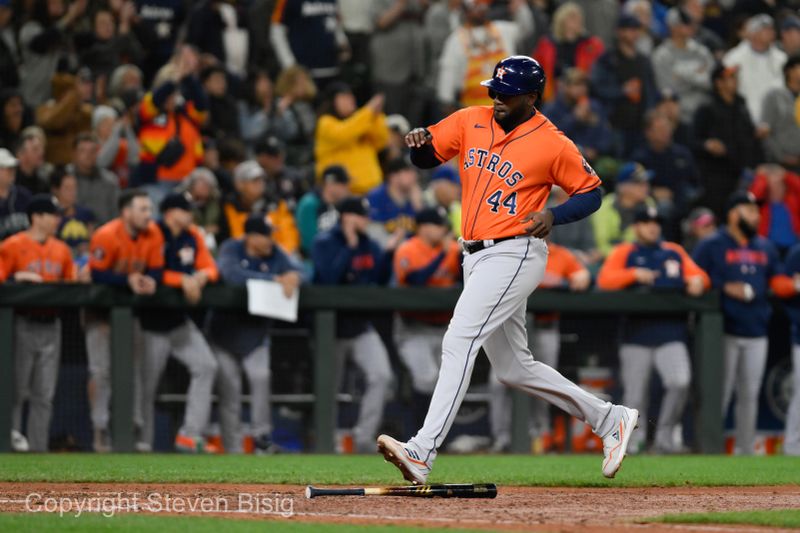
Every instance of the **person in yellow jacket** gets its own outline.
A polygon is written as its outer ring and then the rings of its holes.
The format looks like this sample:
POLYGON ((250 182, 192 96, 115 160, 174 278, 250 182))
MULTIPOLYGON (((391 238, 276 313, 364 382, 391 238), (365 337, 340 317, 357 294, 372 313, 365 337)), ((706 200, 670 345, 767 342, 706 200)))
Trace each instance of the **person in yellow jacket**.
POLYGON ((329 87, 326 99, 321 108, 316 130, 315 156, 316 162, 316 176, 321 176, 323 170, 331 165, 339 165, 344 166, 351 178, 350 183, 351 192, 356 195, 363 195, 384 181, 377 154, 388 144, 389 132, 383 110, 385 97, 381 94, 374 95, 362 108, 357 108, 355 97, 348 85, 337 82, 329 87))

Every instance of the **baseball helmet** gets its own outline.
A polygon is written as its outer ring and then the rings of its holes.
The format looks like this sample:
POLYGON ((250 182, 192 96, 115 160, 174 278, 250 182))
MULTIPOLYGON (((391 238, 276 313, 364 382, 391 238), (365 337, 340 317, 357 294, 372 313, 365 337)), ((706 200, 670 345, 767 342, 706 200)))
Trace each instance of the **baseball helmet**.
POLYGON ((546 80, 546 76, 540 64, 534 59, 527 56, 515 55, 502 59, 495 67, 491 79, 482 81, 481 85, 504 95, 518 95, 536 93, 543 93, 546 80))

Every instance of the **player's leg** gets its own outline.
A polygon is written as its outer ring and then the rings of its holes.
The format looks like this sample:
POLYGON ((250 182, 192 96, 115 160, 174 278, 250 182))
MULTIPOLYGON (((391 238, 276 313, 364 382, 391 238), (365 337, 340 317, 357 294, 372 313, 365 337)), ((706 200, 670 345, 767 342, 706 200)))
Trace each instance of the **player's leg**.
MULTIPOLYGON (((536 359, 552 368, 557 369, 560 347, 560 334, 557 323, 537 326, 533 336, 534 349, 533 354, 536 359)), ((551 426, 550 405, 546 402, 536 399, 531 399, 530 435, 535 441, 535 448, 537 452, 546 451, 548 441, 552 430, 551 426)))
POLYGON ((271 389, 270 350, 269 345, 261 345, 255 349, 243 359, 242 365, 248 380, 251 398, 250 409, 251 429, 255 442, 256 450, 260 452, 274 452, 271 436, 272 432, 271 389))
POLYGON ((110 326, 108 320, 98 317, 87 316, 85 332, 89 373, 89 380, 87 384, 88 397, 91 407, 91 419, 94 431, 93 447, 96 452, 111 452, 111 445, 108 430, 111 391, 110 368, 111 364, 110 343, 110 326))
POLYGON ((362 453, 367 452, 372 453, 375 449, 375 439, 383 417, 384 407, 393 378, 392 372, 387 351, 378 333, 371 328, 354 339, 352 357, 354 362, 364 375, 366 383, 366 389, 362 398, 357 422, 353 432, 355 449, 362 453))
POLYGON ((740 361, 737 377, 737 399, 735 412, 736 424, 736 447, 738 452, 742 454, 753 454, 755 450, 755 437, 757 426, 758 398, 766 366, 768 345, 766 336, 756 338, 742 338, 743 355, 740 361))
MULTIPOLYGON (((334 374, 333 378, 337 395, 343 385, 344 371, 346 367, 346 363, 347 357, 352 351, 355 338, 337 338, 335 348, 335 361, 334 374)), ((338 417, 338 400, 334 401, 333 420, 333 425, 335 431, 339 426, 338 417)))
MULTIPOLYGON (((651 347, 633 344, 622 344, 619 351, 620 367, 620 376, 623 388, 623 404, 630 407, 637 409, 643 422, 647 420, 647 412, 649 404, 649 387, 655 350, 651 347)), ((632 454, 643 451, 647 441, 647 423, 643 423, 640 428, 631 438, 629 449, 632 454)))
POLYGON ((788 408, 785 433, 784 452, 789 455, 800 455, 800 344, 794 344, 792 353, 793 365, 793 389, 792 398, 788 408))
POLYGON ((218 412, 224 449, 228 453, 242 453, 241 414, 241 396, 242 378, 239 358, 217 345, 211 345, 217 359, 218 367, 216 382, 218 397, 218 412))
POLYGON ((184 323, 170 332, 170 340, 174 357, 186 367, 190 375, 190 382, 187 392, 187 399, 183 424, 179 431, 180 435, 189 437, 193 439, 201 439, 209 421, 213 387, 216 376, 218 365, 205 339, 192 320, 187 319, 184 323))
POLYGON ((742 352, 739 342, 740 338, 732 335, 724 335, 724 339, 723 346, 724 350, 722 400, 722 415, 724 419, 727 415, 736 382, 736 378, 742 352))
POLYGON ((61 349, 61 330, 60 319, 53 323, 37 324, 31 332, 36 336, 35 341, 38 345, 35 357, 35 364, 31 378, 27 432, 30 450, 36 452, 48 452, 52 403, 56 388, 59 368, 61 349))
POLYGON ((488 379, 489 403, 489 422, 493 440, 492 447, 492 451, 497 452, 509 451, 511 442, 512 408, 512 401, 510 389, 499 381, 496 371, 491 367, 488 379))
POLYGON ((691 365, 688 350, 685 343, 680 341, 666 343, 656 348, 654 359, 655 366, 661 379, 665 392, 662 399, 655 437, 655 444, 657 449, 669 452, 679 452, 682 448, 682 441, 678 443, 673 442, 674 428, 682 418, 688 396, 691 377, 691 365))
POLYGON ((143 348, 142 359, 142 380, 140 413, 142 413, 142 426, 138 446, 140 450, 152 449, 154 434, 154 416, 156 395, 159 383, 167 362, 171 348, 171 344, 168 332, 144 331, 142 335, 143 348))
POLYGON ((429 396, 433 391, 438 373, 437 355, 433 353, 430 336, 421 325, 413 324, 402 318, 395 321, 395 336, 399 357, 410 374, 413 392, 429 396))

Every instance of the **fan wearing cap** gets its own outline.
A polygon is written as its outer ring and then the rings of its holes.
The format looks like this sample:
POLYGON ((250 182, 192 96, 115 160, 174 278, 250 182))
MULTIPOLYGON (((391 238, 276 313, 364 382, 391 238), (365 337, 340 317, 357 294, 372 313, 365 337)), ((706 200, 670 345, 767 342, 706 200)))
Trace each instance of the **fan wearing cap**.
MULTIPOLYGON (((624 391, 624 404, 636 407, 643 416, 647 416, 651 373, 655 367, 665 388, 653 443, 654 450, 661 453, 674 453, 684 451, 682 437, 674 440, 675 428, 681 421, 688 396, 691 377, 691 365, 687 348, 688 328, 686 319, 665 317, 651 318, 629 317, 625 320, 619 354, 622 384, 624 391)), ((610 253, 599 272, 598 287, 604 290, 620 290, 638 287, 650 288, 654 291, 684 291, 692 296, 701 296, 710 286, 710 279, 679 244, 662 240, 662 218, 657 209, 651 206, 640 206, 635 213, 633 226, 636 242, 619 244, 610 253)), ((642 451, 647 441, 647 429, 642 427, 629 449, 633 452, 642 451)))
POLYGON ((294 211, 297 198, 305 188, 305 184, 310 177, 297 167, 286 164, 287 148, 284 142, 276 136, 269 136, 256 143, 254 150, 254 158, 265 171, 267 196, 273 201, 285 200, 290 210, 294 211))
POLYGON ((322 174, 319 187, 306 193, 299 201, 296 212, 297 223, 301 238, 301 251, 305 258, 310 258, 314 240, 317 234, 331 229, 338 222, 338 213, 336 209, 336 204, 348 196, 350 179, 345 168, 339 165, 333 165, 325 169, 322 174))
POLYGON ((267 197, 267 178, 264 168, 254 160, 248 160, 237 165, 234 170, 234 191, 223 203, 219 234, 218 239, 222 241, 228 238, 241 238, 244 234, 244 225, 249 216, 256 214, 265 214, 273 227, 273 240, 291 255, 298 250, 300 242, 300 236, 296 226, 294 217, 286 201, 282 199, 275 199, 267 197))
MULTIPOLYGON (((270 350, 269 319, 252 315, 244 311, 212 309, 207 320, 207 334, 219 365, 217 388, 219 396, 219 414, 224 448, 227 453, 242 453, 241 411, 242 399, 242 370, 248 380, 251 398, 251 429, 256 449, 261 453, 275 451, 271 438, 272 427, 270 397, 270 350)), ((290 295, 300 287, 301 279, 300 268, 281 247, 274 243, 272 228, 260 214, 248 218, 244 225, 244 235, 240 238, 227 240, 221 245, 218 256, 219 271, 223 281, 228 285, 243 287, 249 279, 273 281, 281 284, 286 294, 290 295)))
POLYGON ((754 197, 749 193, 736 192, 726 202, 726 224, 715 234, 700 243, 693 253, 694 261, 710 275, 713 288, 720 291, 725 334, 724 339, 723 396, 722 400, 723 417, 727 412, 735 390, 737 399, 735 414, 735 440, 737 453, 754 454, 759 392, 767 360, 768 328, 772 306, 768 300, 770 288, 778 297, 789 297, 793 291, 792 279, 785 275, 775 247, 767 240, 757 235, 760 213, 754 197))
POLYGON ((419 211, 423 206, 422 192, 419 185, 419 174, 417 170, 411 163, 404 159, 397 159, 387 163, 385 182, 372 190, 366 197, 370 205, 369 215, 371 222, 368 231, 371 237, 382 245, 388 243, 390 239, 401 240, 413 234, 415 213, 419 211))
MULTIPOLYGON (((451 236, 447 212, 443 207, 422 209, 416 216, 416 234, 398 246, 394 256, 394 272, 399 286, 450 288, 460 283, 462 277, 460 248, 451 236)), ((394 330, 396 343, 400 357, 411 377, 412 387, 415 394, 414 411, 417 415, 417 423, 422 423, 438 375, 442 340, 452 313, 421 313, 405 312, 399 314, 394 330)))
MULTIPOLYGON (((144 342, 144 355, 142 363, 142 426, 137 449, 142 452, 153 448, 155 402, 158 385, 170 354, 186 368, 191 378, 188 389, 183 423, 175 439, 175 449, 184 452, 217 452, 216 448, 205 443, 201 433, 208 423, 211 407, 212 392, 217 368, 217 363, 204 337, 188 314, 184 310, 152 309, 140 316, 144 342)), ((216 265, 206 246, 204 237, 192 221, 192 206, 189 198, 184 193, 170 193, 160 203, 161 218, 156 222, 157 230, 162 235, 164 268, 162 280, 164 285, 181 289, 187 302, 197 304, 207 283, 217 281, 219 276, 216 265)))
POLYGON ((18 163, 17 159, 5 148, 0 148, 0 241, 7 237, 27 228, 30 223, 25 210, 31 197, 30 192, 24 187, 15 184, 16 170, 18 163))
MULTIPOLYGON (((788 59, 783 67, 784 82, 785 86, 774 89, 766 95, 763 104, 763 121, 769 128, 769 134, 765 141, 765 149, 769 160, 786 166, 796 173, 800 173, 800 54, 788 59)), ((800 27, 795 31, 800 37, 800 27)))
POLYGON ((461 218, 462 214, 461 197, 462 189, 458 169, 451 165, 442 165, 433 170, 428 179, 428 186, 423 195, 427 205, 435 207, 442 207, 447 211, 452 233, 456 237, 461 237, 461 218))
POLYGON ((636 209, 643 205, 648 205, 652 202, 649 197, 652 173, 648 171, 639 163, 629 162, 621 167, 616 178, 615 192, 606 194, 603 198, 601 206, 591 219, 594 231, 597 248, 603 256, 608 256, 613 246, 621 242, 632 242, 635 236, 632 226, 633 219, 636 209))
POLYGON ((787 290, 785 306, 792 325, 792 354, 793 380, 794 386, 792 396, 786 416, 786 424, 784 446, 784 453, 788 455, 800 455, 800 243, 791 249, 786 257, 785 266, 785 273, 792 277, 794 291, 790 294, 787 290))
MULTIPOLYGON (((17 308, 14 323, 15 390, 12 417, 12 441, 17 451, 48 452, 52 400, 55 392, 61 352, 61 323, 55 310, 17 308), (27 429, 22 427, 23 408, 26 401, 28 405, 27 429)), ((4 240, 0 246, 0 261, 9 280, 19 283, 53 283, 75 281, 76 274, 69 248, 55 236, 59 223, 59 213, 58 208, 50 195, 38 194, 33 196, 27 207, 27 215, 30 219, 30 227, 4 240)))
MULTIPOLYGON (((326 285, 382 285, 387 283, 391 275, 392 252, 383 250, 378 243, 367 235, 369 203, 363 197, 348 197, 337 204, 340 220, 332 229, 317 235, 312 248, 312 257, 315 283, 326 285)), ((367 315, 339 313, 337 317, 337 374, 334 378, 336 385, 340 383, 346 357, 349 356, 366 378, 366 390, 363 396, 357 421, 353 430, 355 449, 360 452, 375 451, 374 440, 381 423, 386 398, 393 377, 386 348, 367 315)))

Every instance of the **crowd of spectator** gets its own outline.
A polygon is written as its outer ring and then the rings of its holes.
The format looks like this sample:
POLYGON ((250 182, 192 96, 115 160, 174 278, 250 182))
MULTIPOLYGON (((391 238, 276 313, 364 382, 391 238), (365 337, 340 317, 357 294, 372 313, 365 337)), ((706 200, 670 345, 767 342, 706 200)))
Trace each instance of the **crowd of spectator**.
MULTIPOLYGON (((492 103, 480 85, 500 58, 519 53, 537 58, 548 77, 540 111, 572 139, 605 182, 602 208, 588 220, 555 229, 551 238, 595 274, 618 244, 637 241, 638 212, 656 207, 664 239, 682 244, 690 253, 721 227, 732 225, 730 197, 748 190, 759 204, 755 230, 780 264, 800 241, 800 17, 798 0, 200 0, 0 0, 0 242, 22 233, 45 235, 32 221, 50 210, 41 200, 51 196, 60 217, 52 235, 70 249, 75 268, 64 270, 63 279, 119 284, 148 294, 158 283, 182 288, 188 299, 197 298, 207 282, 234 283, 263 275, 295 290, 300 283, 452 286, 458 283, 451 256, 461 217, 458 161, 424 172, 410 165, 403 137, 412 127, 431 124, 459 107, 492 103), (118 263, 100 242, 116 232, 131 242, 118 263), (135 237, 146 233, 166 245, 159 260, 152 258, 135 237)), ((203 398, 218 371, 229 435, 235 434, 242 370, 262 392, 270 377, 255 368, 269 359, 261 322, 215 313, 202 332, 185 315, 141 325, 146 383, 139 384, 139 427, 152 426, 153 387, 170 352, 187 366, 194 377, 180 447, 199 450, 199 429, 209 416, 203 398), (245 330, 246 346, 230 346, 221 332, 234 327, 245 330)), ((354 432, 357 449, 368 449, 378 427, 391 376, 388 354, 369 317, 342 317, 337 328, 341 361, 349 353, 367 377, 365 402, 354 432)), ((96 450, 108 450, 107 316, 86 320, 96 450)), ((442 326, 441 316, 429 321, 400 316, 399 331, 414 330, 427 341, 409 348, 402 334, 399 353, 410 367, 434 364, 411 354, 431 347, 442 326)), ((766 298, 766 286, 731 289, 705 258, 712 286, 746 302, 766 298)), ((257 414, 262 449, 270 449, 268 413, 257 414)), ((0 253, 2 278, 23 280, 10 266, 16 260, 0 253)), ((432 391, 431 372, 414 378, 414 390, 423 395, 432 391)), ((152 441, 152 427, 141 432, 142 450, 152 441)), ((551 206, 565 201, 564 191, 551 193, 551 206)))

